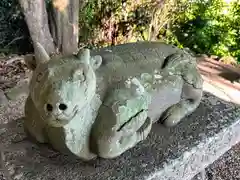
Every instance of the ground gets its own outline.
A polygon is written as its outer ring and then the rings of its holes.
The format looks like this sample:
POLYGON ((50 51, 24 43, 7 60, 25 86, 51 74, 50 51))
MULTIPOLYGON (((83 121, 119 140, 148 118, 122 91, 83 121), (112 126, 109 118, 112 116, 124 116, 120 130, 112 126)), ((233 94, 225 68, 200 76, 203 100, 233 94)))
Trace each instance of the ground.
POLYGON ((240 144, 237 144, 230 150, 226 153, 209 167, 206 171, 207 173, 208 180, 239 180, 240 178, 240 144))
POLYGON ((233 147, 223 155, 216 161, 208 167, 205 170, 204 178, 203 176, 202 178, 200 174, 198 175, 194 178, 191 180, 239 180, 240 178, 240 143, 233 147))

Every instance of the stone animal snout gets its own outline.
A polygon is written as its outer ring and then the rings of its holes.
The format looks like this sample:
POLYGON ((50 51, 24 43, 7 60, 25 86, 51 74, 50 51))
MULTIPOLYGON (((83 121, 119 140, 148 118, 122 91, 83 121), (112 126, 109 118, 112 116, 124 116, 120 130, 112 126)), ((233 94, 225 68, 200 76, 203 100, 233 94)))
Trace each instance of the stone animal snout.
POLYGON ((73 119, 77 112, 77 108, 78 106, 68 102, 64 101, 65 100, 54 101, 54 97, 53 99, 49 98, 43 105, 44 112, 47 123, 52 126, 62 126, 67 124, 73 119))

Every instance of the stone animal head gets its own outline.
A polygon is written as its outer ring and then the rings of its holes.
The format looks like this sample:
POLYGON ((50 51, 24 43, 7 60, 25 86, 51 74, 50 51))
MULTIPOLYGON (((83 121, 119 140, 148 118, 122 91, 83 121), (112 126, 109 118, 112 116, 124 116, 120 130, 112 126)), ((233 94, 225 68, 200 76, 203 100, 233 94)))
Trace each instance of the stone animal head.
POLYGON ((65 125, 69 123, 76 115, 80 111, 84 108, 86 104, 90 102, 95 93, 96 87, 96 79, 94 70, 98 68, 101 64, 102 60, 101 56, 97 56, 91 57, 89 49, 82 49, 76 54, 66 56, 50 57, 41 45, 38 42, 35 46, 35 63, 30 62, 29 59, 25 61, 28 65, 33 71, 32 78, 30 82, 29 89, 30 95, 36 108, 43 119, 48 125, 55 127, 60 127, 65 125))

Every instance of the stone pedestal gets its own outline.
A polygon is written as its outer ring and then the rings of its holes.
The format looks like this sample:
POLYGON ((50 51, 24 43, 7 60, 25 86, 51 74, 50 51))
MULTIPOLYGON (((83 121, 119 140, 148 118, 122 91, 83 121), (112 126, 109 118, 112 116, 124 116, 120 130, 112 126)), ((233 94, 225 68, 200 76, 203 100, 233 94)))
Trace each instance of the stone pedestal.
POLYGON ((9 123, 0 126, 0 139, 1 145, 0 149, 2 157, 0 169, 3 172, 8 172, 14 179, 23 180, 28 180, 32 179, 37 180, 95 180, 174 180, 189 180, 206 167, 213 162, 234 145, 240 141, 240 107, 224 101, 212 95, 205 93, 201 104, 193 114, 185 118, 178 126, 168 129, 163 127, 159 124, 154 125, 150 134, 147 139, 128 151, 118 158, 109 160, 101 159, 97 159, 90 162, 84 162, 60 154, 45 145, 37 145, 27 140, 22 125, 22 119, 16 120, 16 113, 19 118, 24 114, 11 112, 15 105, 20 112, 22 107, 17 104, 10 104, 11 107, 5 107, 1 109, 2 119, 9 123))

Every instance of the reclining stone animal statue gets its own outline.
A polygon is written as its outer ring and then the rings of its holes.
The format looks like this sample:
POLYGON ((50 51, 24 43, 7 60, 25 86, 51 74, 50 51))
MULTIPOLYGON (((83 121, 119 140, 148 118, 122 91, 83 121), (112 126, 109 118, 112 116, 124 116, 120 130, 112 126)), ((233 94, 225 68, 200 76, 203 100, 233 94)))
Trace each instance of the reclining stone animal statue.
POLYGON ((24 126, 27 133, 39 142, 51 144, 53 148, 63 153, 70 153, 84 160, 90 160, 96 157, 109 158, 115 158, 136 145, 137 143, 146 139, 151 130, 152 125, 156 122, 160 122, 167 127, 176 126, 182 118, 192 113, 197 108, 201 101, 203 80, 197 69, 195 58, 177 47, 159 42, 136 42, 98 49, 94 50, 82 49, 77 53, 69 56, 62 56, 50 57, 38 42, 35 46, 35 62, 31 61, 26 61, 29 67, 34 71, 29 86, 29 95, 26 101, 25 108, 25 117, 24 126))

